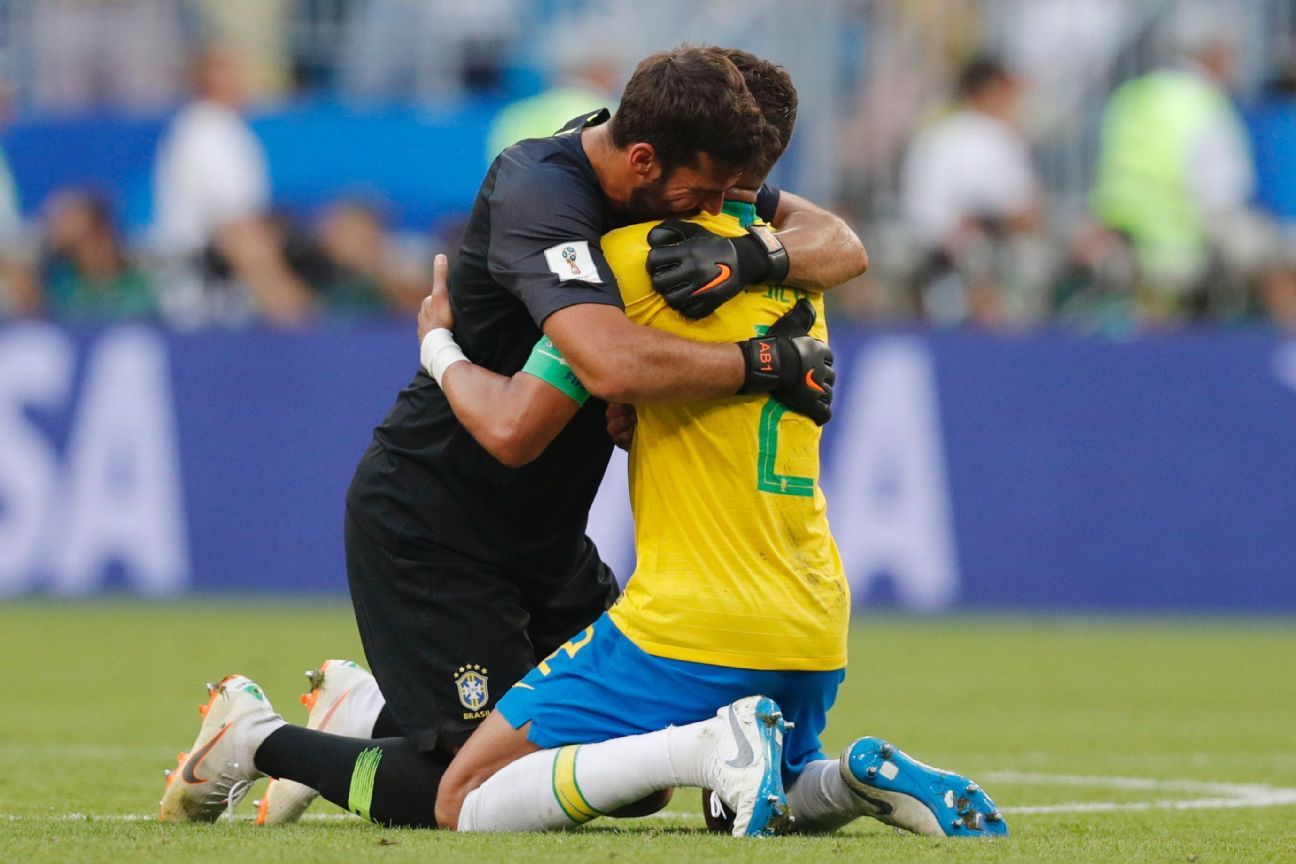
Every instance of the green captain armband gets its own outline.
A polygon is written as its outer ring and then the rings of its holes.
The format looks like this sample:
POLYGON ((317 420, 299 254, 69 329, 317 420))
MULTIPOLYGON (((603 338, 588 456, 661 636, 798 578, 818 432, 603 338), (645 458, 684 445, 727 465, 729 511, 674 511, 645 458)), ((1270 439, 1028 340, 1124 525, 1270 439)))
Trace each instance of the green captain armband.
POLYGON ((591 395, 571 369, 557 348, 548 337, 543 337, 534 347, 526 363, 521 371, 539 378, 557 389, 579 405, 583 405, 591 395))

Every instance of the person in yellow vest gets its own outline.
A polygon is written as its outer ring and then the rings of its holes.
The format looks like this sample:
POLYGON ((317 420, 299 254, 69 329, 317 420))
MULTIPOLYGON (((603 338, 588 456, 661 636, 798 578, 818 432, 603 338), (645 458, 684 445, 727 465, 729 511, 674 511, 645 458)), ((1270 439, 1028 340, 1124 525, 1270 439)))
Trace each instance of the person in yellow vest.
POLYGON ((615 108, 619 86, 624 80, 620 75, 621 58, 612 51, 617 41, 601 42, 595 38, 598 34, 590 33, 588 38, 573 39, 559 50, 558 81, 538 94, 518 100, 502 108, 492 121, 487 134, 486 161, 491 163, 504 149, 521 140, 551 135, 572 117, 594 111, 606 105, 615 108))
POLYGON ((1182 11, 1172 33, 1181 56, 1178 62, 1127 82, 1115 91, 1106 108, 1092 204, 1096 218, 1106 227, 1125 236, 1132 247, 1139 272, 1137 289, 1143 314, 1153 318, 1178 318, 1199 310, 1225 314, 1239 311, 1238 292, 1227 296, 1228 275, 1259 280, 1266 295, 1284 292, 1280 237, 1271 221, 1249 207, 1256 183, 1249 135, 1227 89, 1236 68, 1237 43, 1231 25, 1216 14, 1194 7, 1182 11))
MULTIPOLYGON (((641 404, 630 452, 630 487, 639 565, 613 609, 552 653, 508 692, 450 765, 437 796, 437 823, 461 831, 540 830, 570 826, 663 800, 658 794, 678 786, 710 787, 734 812, 733 835, 779 833, 794 816, 801 830, 827 831, 865 815, 923 834, 981 837, 1008 833, 996 805, 969 779, 925 766, 878 738, 859 738, 837 760, 824 757, 819 738, 844 673, 850 599, 819 484, 819 427, 771 397, 739 397, 678 404, 641 404)), ((783 110, 779 145, 743 178, 746 201, 725 203, 722 212, 628 226, 606 234, 601 242, 631 320, 696 339, 720 342, 814 324, 809 332, 826 339, 821 297, 778 284, 752 286, 698 321, 672 310, 653 282, 659 236, 705 230, 731 238, 768 230, 756 220, 755 191, 791 135, 795 92, 783 71, 747 55, 782 100, 763 99, 748 70, 734 57, 766 117, 783 110)), ((589 396, 552 345, 542 340, 521 373, 551 386, 510 389, 505 377, 466 362, 448 367, 442 380, 448 399, 470 433, 490 414, 517 415, 520 392, 535 410, 520 413, 553 435, 589 396)), ((433 294, 420 323, 451 324, 445 296, 433 294)), ((828 396, 834 379, 830 373, 817 382, 828 396)))

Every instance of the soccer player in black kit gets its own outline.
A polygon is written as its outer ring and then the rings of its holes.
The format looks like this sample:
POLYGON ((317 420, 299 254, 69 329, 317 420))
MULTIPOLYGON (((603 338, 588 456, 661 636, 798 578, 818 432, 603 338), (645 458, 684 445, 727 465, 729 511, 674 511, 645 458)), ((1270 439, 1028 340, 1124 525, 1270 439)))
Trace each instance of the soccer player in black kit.
MULTIPOLYGON (((387 705, 369 730, 346 730, 361 738, 344 738, 286 725, 275 715, 221 725, 221 714, 260 690, 245 679, 216 688, 199 740, 163 800, 163 818, 213 819, 243 790, 236 787, 263 774, 300 781, 340 805, 384 824, 435 826, 435 787, 451 758, 504 691, 547 654, 599 616, 617 598, 617 583, 585 533, 587 515, 611 452, 602 400, 591 399, 542 453, 519 455, 515 469, 492 458, 457 421, 433 377, 421 369, 374 435, 348 491, 345 536, 349 584, 364 649, 387 705), (214 780, 188 769, 199 752, 214 780)), ((688 47, 646 58, 629 81, 615 118, 603 110, 574 121, 553 137, 520 142, 497 157, 480 189, 450 281, 457 344, 474 363, 508 376, 522 369, 542 333, 559 348, 574 372, 596 398, 618 402, 682 401, 766 391, 808 414, 822 409, 810 375, 832 361, 826 347, 804 336, 725 344, 691 342, 629 322, 620 308, 620 293, 597 244, 608 229, 653 218, 721 209, 724 193, 754 158, 769 129, 735 66, 715 50, 688 47)), ((780 225, 779 241, 706 237, 685 239, 672 251, 680 284, 692 282, 690 314, 728 298, 744 285, 771 281, 828 287, 859 271, 864 248, 840 220, 796 198, 769 191, 762 202, 766 218, 780 225)), ((424 358, 436 373, 437 356, 424 358)))

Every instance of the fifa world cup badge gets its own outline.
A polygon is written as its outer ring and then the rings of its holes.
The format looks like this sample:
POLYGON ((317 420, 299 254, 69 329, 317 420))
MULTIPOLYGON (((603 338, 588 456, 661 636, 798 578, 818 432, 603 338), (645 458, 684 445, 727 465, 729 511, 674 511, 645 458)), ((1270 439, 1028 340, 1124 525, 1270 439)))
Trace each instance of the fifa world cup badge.
POLYGON ((568 246, 563 249, 561 254, 563 259, 567 262, 571 269, 572 275, 579 275, 581 271, 578 263, 576 251, 574 247, 568 246))
POLYGON ((482 710, 489 699, 487 669, 477 664, 467 664, 458 668, 454 678, 460 704, 470 712, 464 715, 464 719, 478 719, 485 716, 486 712, 482 710))
POLYGON ((588 242, 584 240, 571 240, 551 246, 544 251, 546 263, 549 269, 560 281, 577 280, 602 285, 602 281, 588 242))

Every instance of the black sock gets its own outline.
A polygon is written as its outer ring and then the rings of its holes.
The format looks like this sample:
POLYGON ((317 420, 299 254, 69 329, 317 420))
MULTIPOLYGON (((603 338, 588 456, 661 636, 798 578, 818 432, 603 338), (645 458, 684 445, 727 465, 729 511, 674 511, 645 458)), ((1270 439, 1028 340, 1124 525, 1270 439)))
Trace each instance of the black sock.
POLYGON ((288 725, 273 732, 257 750, 254 759, 257 769, 273 777, 295 780, 317 790, 327 800, 376 823, 392 827, 436 827, 435 804, 439 784, 451 757, 417 751, 403 738, 393 737, 371 740, 344 737, 288 725))
POLYGON ((404 732, 396 721, 388 705, 385 703, 376 719, 371 734, 371 738, 404 737, 404 732))

